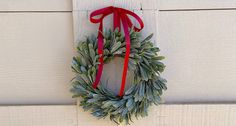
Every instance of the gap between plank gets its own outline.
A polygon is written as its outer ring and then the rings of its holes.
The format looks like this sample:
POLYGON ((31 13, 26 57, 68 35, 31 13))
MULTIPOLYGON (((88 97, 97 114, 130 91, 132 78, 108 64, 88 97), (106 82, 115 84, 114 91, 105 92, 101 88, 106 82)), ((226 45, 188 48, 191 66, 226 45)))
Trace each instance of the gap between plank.
POLYGON ((200 9, 162 9, 158 11, 212 11, 225 10, 236 10, 236 8, 209 8, 205 9, 204 8, 200 9))
POLYGON ((72 13, 72 11, 0 11, 0 13, 72 13))

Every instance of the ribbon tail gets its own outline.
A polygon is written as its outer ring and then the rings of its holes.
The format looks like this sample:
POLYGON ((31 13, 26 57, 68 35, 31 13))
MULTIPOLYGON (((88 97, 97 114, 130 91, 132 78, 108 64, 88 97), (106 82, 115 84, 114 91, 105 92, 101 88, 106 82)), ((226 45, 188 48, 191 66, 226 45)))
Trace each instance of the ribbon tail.
POLYGON ((98 85, 102 75, 104 62, 103 59, 103 37, 102 33, 103 27, 102 21, 99 27, 98 36, 98 48, 99 60, 100 64, 98 66, 98 70, 96 75, 95 82, 93 84, 93 88, 97 88, 98 85))
POLYGON ((119 96, 123 96, 124 90, 125 88, 126 78, 128 70, 129 57, 130 51, 130 37, 129 33, 128 26, 126 19, 125 15, 124 17, 123 15, 122 18, 121 18, 124 30, 125 37, 126 43, 126 50, 124 62, 123 72, 122 76, 122 80, 120 89, 119 96))

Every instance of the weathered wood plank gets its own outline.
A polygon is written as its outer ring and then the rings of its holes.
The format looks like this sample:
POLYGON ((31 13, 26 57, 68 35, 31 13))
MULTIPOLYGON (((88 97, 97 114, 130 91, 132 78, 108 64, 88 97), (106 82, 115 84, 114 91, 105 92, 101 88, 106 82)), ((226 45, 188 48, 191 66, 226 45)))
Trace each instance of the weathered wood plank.
POLYGON ((97 9, 108 6, 114 6, 121 7, 134 10, 147 9, 157 9, 157 0, 125 0, 109 0, 111 1, 103 0, 88 0, 81 2, 83 1, 77 0, 73 0, 73 10, 86 10, 97 9))
POLYGON ((1 43, 0 50, 0 58, 1 56, 0 65, 0 104, 52 104, 61 103, 66 104, 74 102, 69 91, 69 83, 73 76, 70 67, 72 56, 74 55, 72 21, 72 13, 0 13, 0 39, 1 43))
MULTIPOLYGON (((98 28, 98 24, 94 24, 89 21, 89 16, 92 11, 92 10, 90 11, 75 11, 73 12, 74 28, 74 36, 75 44, 84 39, 85 39, 86 36, 90 36, 92 34, 96 35, 97 33, 98 28)), ((148 35, 152 33, 154 33, 153 41, 155 44, 156 40, 156 27, 157 29, 156 19, 157 11, 155 10, 135 10, 135 13, 139 15, 143 20, 145 25, 144 24, 144 28, 142 31, 142 37, 146 37, 148 35)), ((113 24, 112 23, 112 18, 113 17, 109 16, 104 19, 104 27, 107 29, 112 28, 113 24)), ((138 22, 133 21, 136 26, 140 26, 136 23, 138 22)))
POLYGON ((157 0, 158 2, 158 9, 161 10, 167 10, 190 9, 213 9, 230 8, 236 8, 236 1, 234 0, 202 0, 157 0))
POLYGON ((222 103, 236 101, 235 85, 236 79, 236 57, 235 53, 236 43, 235 44, 236 38, 235 34, 236 32, 236 11, 220 11, 194 11, 160 12, 158 16, 158 36, 162 54, 167 57, 164 61, 167 67, 164 75, 168 80, 168 89, 164 98, 167 102, 171 103, 176 102, 180 103, 187 102, 198 102, 202 103, 205 102, 210 103, 215 102, 222 103))
POLYGON ((71 11, 72 9, 72 1, 70 0, 19 0, 21 1, 15 0, 1 0, 0 3, 0 12, 3 11, 71 11))
POLYGON ((78 126, 77 123, 77 118, 76 113, 77 115, 76 106, 74 105, 54 105, 50 106, 1 106, 0 109, 0 124, 3 126, 78 126))
POLYGON ((98 29, 98 25, 96 24, 92 24, 89 20, 89 16, 90 12, 88 11, 73 11, 73 16, 74 36, 75 46, 77 45, 79 41, 87 39, 86 38, 86 37, 91 35, 92 34, 96 35, 98 30, 96 29, 98 29))

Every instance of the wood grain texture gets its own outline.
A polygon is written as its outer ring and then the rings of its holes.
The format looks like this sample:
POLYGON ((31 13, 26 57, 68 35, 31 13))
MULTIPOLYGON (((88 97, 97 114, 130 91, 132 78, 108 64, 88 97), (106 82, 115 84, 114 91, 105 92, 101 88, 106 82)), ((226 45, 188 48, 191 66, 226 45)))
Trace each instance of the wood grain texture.
POLYGON ((86 10, 97 9, 108 6, 114 6, 121 7, 133 10, 148 9, 157 9, 157 0, 125 0, 89 0, 83 1, 77 0, 73 0, 73 10, 86 10))
MULTIPOLYGON (((97 33, 98 28, 98 24, 94 24, 89 21, 89 16, 92 11, 92 10, 90 11, 73 11, 74 35, 75 44, 76 46, 78 42, 85 39, 86 37, 91 35, 92 34, 96 35, 97 33)), ((156 21, 157 10, 135 10, 135 13, 139 15, 142 19, 143 20, 145 25, 142 31, 141 30, 142 35, 142 39, 143 38, 151 34, 152 33, 154 33, 154 37, 152 39, 153 42, 156 43, 156 30, 157 26, 156 21)), ((104 19, 104 25, 105 29, 107 29, 112 28, 113 24, 112 23, 112 15, 108 16, 104 19)), ((136 26, 138 26, 137 22, 133 21, 136 26)))
POLYGON ((160 12, 158 16, 158 33, 161 50, 161 52, 166 58, 164 61, 167 67, 164 75, 168 80, 168 90, 166 91, 164 99, 169 103, 177 102, 180 103, 186 102, 211 103, 215 102, 222 103, 227 103, 236 101, 235 85, 236 79, 236 57, 235 53, 236 43, 235 44, 236 38, 235 34, 236 32, 236 11, 228 10, 220 11, 182 11, 160 12))
POLYGON ((72 13, 0 13, 0 39, 1 43, 0 50, 0 104, 66 104, 75 102, 71 97, 71 93, 69 91, 69 85, 70 81, 73 76, 70 67, 72 56, 74 55, 72 23, 72 13))
POLYGON ((3 11, 71 11, 72 9, 72 1, 70 0, 1 0, 0 3, 0 12, 3 11))
POLYGON ((0 125, 3 126, 77 126, 76 106, 74 105, 62 106, 56 105, 58 106, 55 105, 51 106, 1 106, 0 109, 0 125))
MULTIPOLYGON (((151 7, 153 6, 148 6, 145 4, 150 4, 151 0, 146 2, 140 1, 142 2, 148 7, 146 8, 150 7, 151 8, 142 10, 138 9, 135 8, 141 4, 137 1, 124 1, 120 0, 112 1, 108 1, 96 0, 90 0, 82 2, 78 0, 74 0, 73 3, 73 9, 74 37, 75 43, 79 43, 77 42, 86 38, 85 37, 90 35, 93 34, 97 34, 98 24, 92 24, 89 20, 89 16, 91 12, 97 9, 111 5, 122 7, 133 10, 134 12, 140 16, 143 20, 145 25, 143 31, 142 29, 142 33, 143 37, 144 37, 152 33, 156 34, 156 16, 157 10, 153 8, 151 7), (95 4, 90 4, 91 2, 95 4), (116 1, 117 3, 119 5, 116 5, 116 1), (113 2, 111 3, 108 2, 113 2)), ((107 16, 104 20, 104 27, 108 29, 108 28, 112 28, 113 24, 111 23, 112 21, 112 16, 107 16)), ((152 0, 154 4, 157 0, 152 0)), ((153 41, 155 41, 156 40, 155 35, 153 41)), ((136 25, 138 23, 133 20, 136 25)))
POLYGON ((157 0, 158 2, 158 9, 161 10, 170 10, 187 9, 213 9, 230 8, 236 8, 236 1, 234 0, 157 0))

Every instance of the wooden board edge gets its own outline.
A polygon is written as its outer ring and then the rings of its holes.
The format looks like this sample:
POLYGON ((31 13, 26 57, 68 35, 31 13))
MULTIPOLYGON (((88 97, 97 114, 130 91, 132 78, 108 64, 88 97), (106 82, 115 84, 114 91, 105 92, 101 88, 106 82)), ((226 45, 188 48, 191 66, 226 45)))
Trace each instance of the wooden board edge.
POLYGON ((41 0, 37 1, 33 0, 22 0, 18 2, 14 0, 4 0, 0 1, 0 11, 1 13, 12 12, 39 12, 44 11, 55 12, 57 11, 62 12, 66 11, 71 12, 72 10, 72 0, 41 0))

